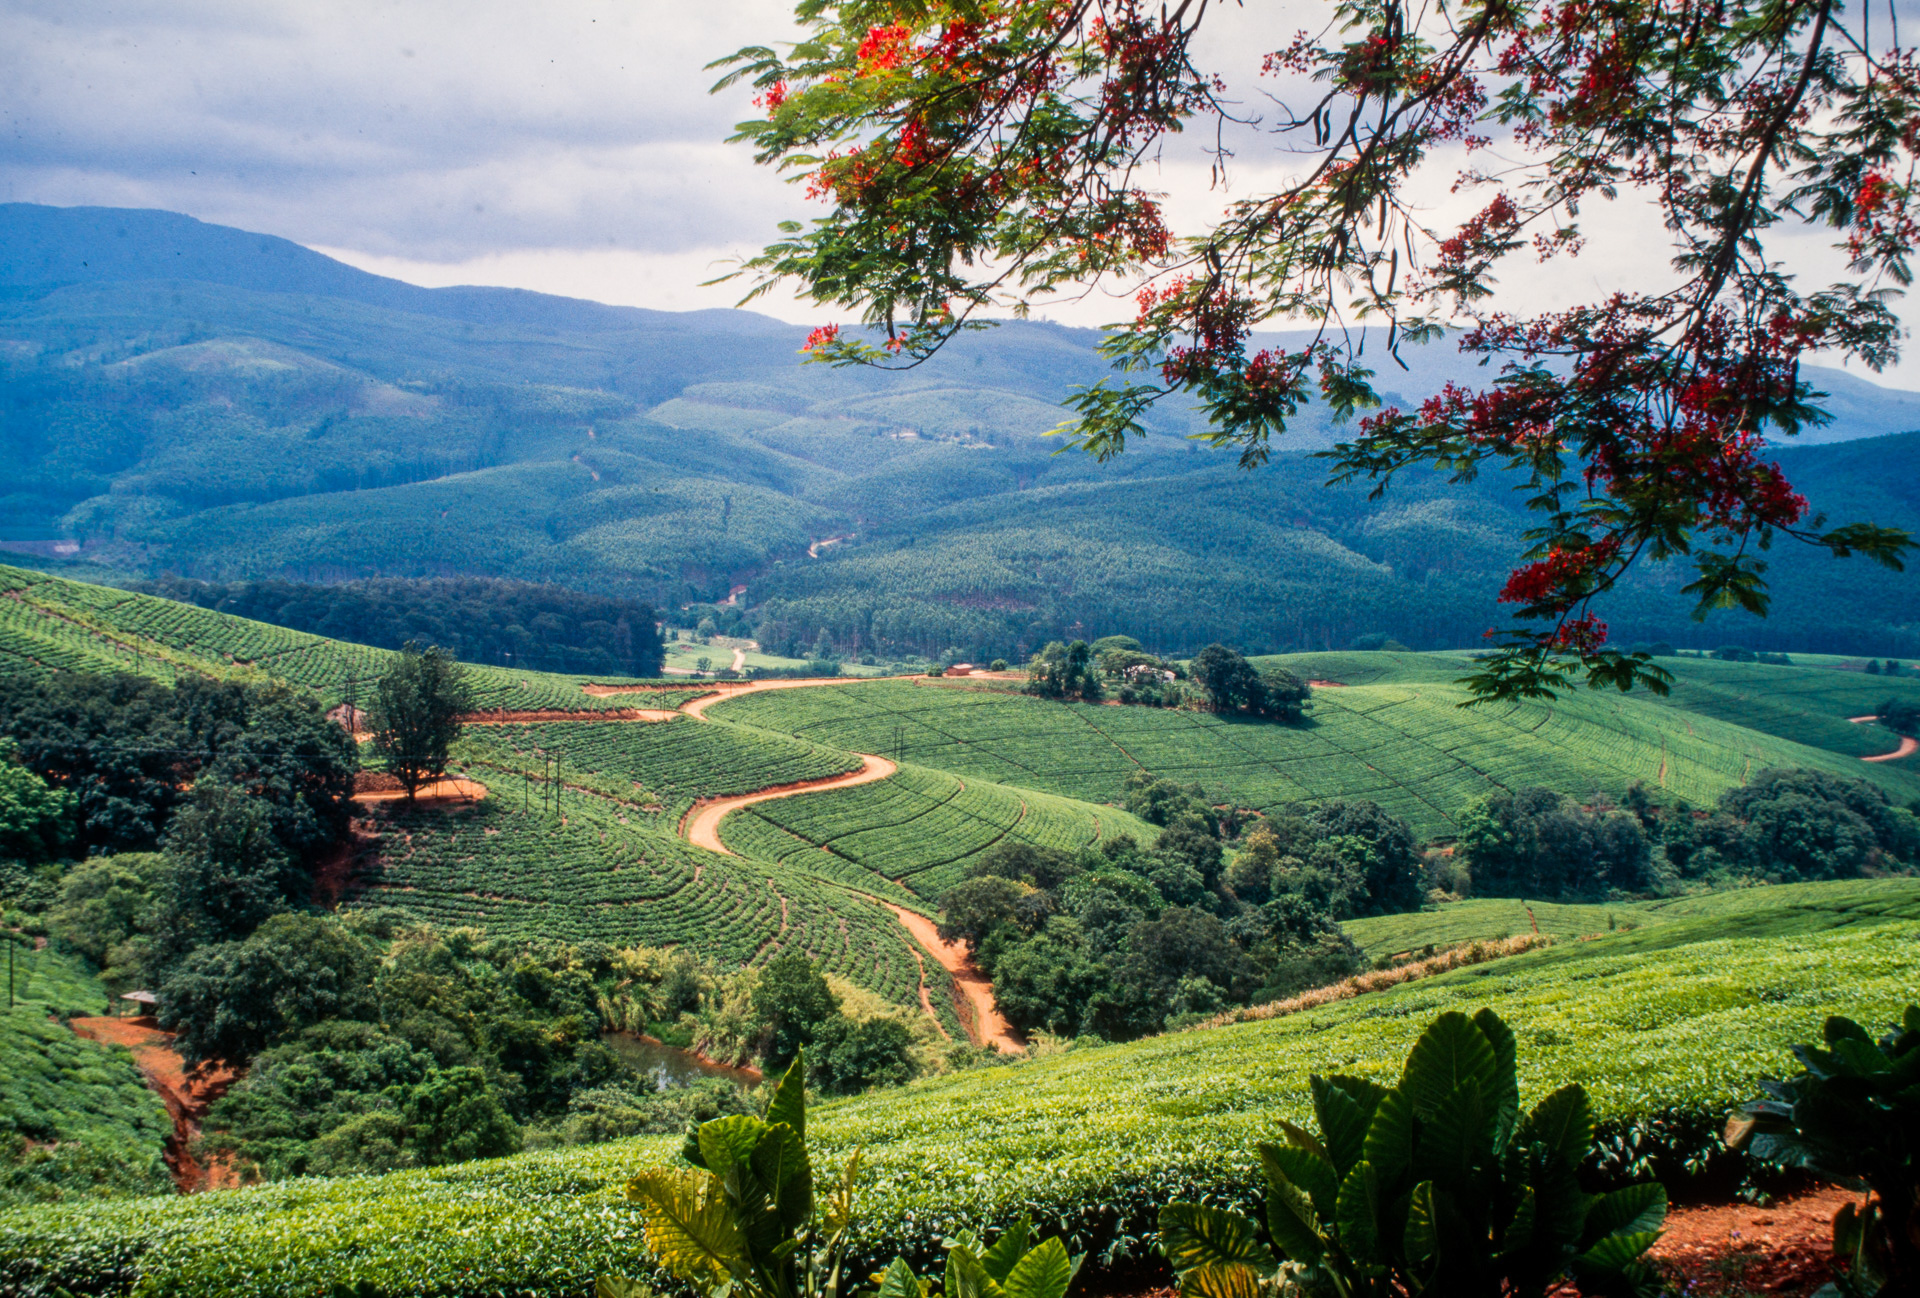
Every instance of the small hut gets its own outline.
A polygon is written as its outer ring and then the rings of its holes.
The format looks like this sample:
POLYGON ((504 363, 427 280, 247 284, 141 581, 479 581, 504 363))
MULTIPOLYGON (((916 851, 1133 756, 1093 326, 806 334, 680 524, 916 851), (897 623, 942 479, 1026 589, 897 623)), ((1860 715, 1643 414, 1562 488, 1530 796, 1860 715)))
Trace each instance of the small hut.
POLYGON ((157 996, 150 990, 136 990, 122 995, 119 999, 130 1003, 129 1013, 135 1017, 152 1015, 156 1012, 157 996))

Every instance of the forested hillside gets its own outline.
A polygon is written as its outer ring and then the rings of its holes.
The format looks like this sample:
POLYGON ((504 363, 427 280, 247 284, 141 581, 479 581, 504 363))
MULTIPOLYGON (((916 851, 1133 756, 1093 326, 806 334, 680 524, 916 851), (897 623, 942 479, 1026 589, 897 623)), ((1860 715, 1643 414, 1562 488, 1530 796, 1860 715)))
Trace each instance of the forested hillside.
MULTIPOLYGON (((741 585, 763 641, 829 642, 842 652, 1018 657, 1052 638, 1122 629, 1168 651, 1223 639, 1254 652, 1338 648, 1370 635, 1425 649, 1466 645, 1506 618, 1494 597, 1520 547, 1521 497, 1492 478, 1464 487, 1407 477, 1376 502, 1359 488, 1326 489, 1321 462, 1288 451, 1254 474, 1181 438, 1194 427, 1178 410, 1114 464, 1053 454, 1063 395, 1104 375, 1093 332, 1020 322, 969 336, 911 373, 839 372, 800 364, 802 330, 744 312, 654 313, 494 289, 425 290, 366 275, 285 242, 154 212, 0 206, 0 537, 87 576, 238 580, 480 576, 549 583, 666 606, 721 599, 741 585)), ((1770 556, 1776 611, 1766 623, 1726 614, 1698 627, 1677 573, 1650 572, 1605 608, 1618 640, 1920 656, 1913 576, 1781 549, 1770 556)), ((1920 524, 1920 435, 1920 400, 1835 371, 1821 373, 1835 421, 1780 455, 1818 509, 1902 526, 1920 524)), ((1460 369, 1445 343, 1417 350, 1381 384, 1397 401, 1414 402, 1460 369)), ((1285 444, 1309 452, 1342 435, 1311 407, 1285 444)))

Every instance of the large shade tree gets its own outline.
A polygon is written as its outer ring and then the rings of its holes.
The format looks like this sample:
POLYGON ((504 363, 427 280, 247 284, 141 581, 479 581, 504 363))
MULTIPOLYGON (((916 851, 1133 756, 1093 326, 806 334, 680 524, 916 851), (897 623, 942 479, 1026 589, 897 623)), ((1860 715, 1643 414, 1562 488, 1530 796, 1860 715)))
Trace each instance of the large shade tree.
POLYGON ((801 0, 799 44, 741 50, 721 85, 751 80, 763 113, 739 133, 826 206, 746 264, 757 291, 794 280, 817 300, 856 309, 877 331, 816 330, 808 350, 828 363, 914 365, 990 311, 1022 307, 1093 282, 1142 280, 1136 317, 1111 329, 1103 346, 1120 373, 1072 397, 1071 441, 1104 459, 1122 453, 1155 404, 1177 394, 1196 399, 1212 422, 1204 437, 1254 467, 1309 400, 1357 417, 1352 440, 1330 452, 1334 478, 1376 483, 1423 465, 1465 480, 1490 467, 1518 473, 1538 514, 1529 552, 1500 595, 1522 617, 1471 681, 1483 697, 1547 696, 1564 680, 1664 689, 1666 675, 1646 656, 1609 650, 1598 604, 1637 561, 1681 558, 1694 565, 1698 609, 1767 610, 1764 551, 1784 537, 1898 566, 1911 541, 1898 529, 1818 518, 1767 455, 1765 439, 1824 422, 1801 362, 1813 353, 1881 367, 1894 358, 1899 325, 1887 299, 1910 280, 1920 71, 1889 23, 1825 0, 1473 0, 1452 7, 1360 0, 1267 9, 1265 116, 1196 53, 1199 33, 1229 6, 1188 0, 801 0), (1519 260, 1578 256, 1596 204, 1616 197, 1652 204, 1671 236, 1672 281, 1530 316, 1494 309, 1495 273, 1519 260), (1141 167, 1189 127, 1219 142, 1264 131, 1291 174, 1283 188, 1238 198, 1212 226, 1177 235, 1141 167), (1482 384, 1449 387, 1409 411, 1382 405, 1354 325, 1383 326, 1389 351, 1459 325, 1462 350, 1493 362, 1482 384), (1768 256, 1768 237, 1808 223, 1832 228, 1849 265, 1843 282, 1806 289, 1768 256), (1479 209, 1459 223, 1433 221, 1430 200, 1451 181, 1479 209), (1299 348, 1257 347, 1256 326, 1307 323, 1318 330, 1299 348))
POLYGON ((444 773, 451 745, 461 732, 463 714, 473 709, 473 690, 465 669, 448 652, 435 646, 423 649, 410 642, 380 680, 368 715, 375 749, 386 759, 388 770, 402 782, 409 803, 413 800, 419 787, 439 779, 444 773))

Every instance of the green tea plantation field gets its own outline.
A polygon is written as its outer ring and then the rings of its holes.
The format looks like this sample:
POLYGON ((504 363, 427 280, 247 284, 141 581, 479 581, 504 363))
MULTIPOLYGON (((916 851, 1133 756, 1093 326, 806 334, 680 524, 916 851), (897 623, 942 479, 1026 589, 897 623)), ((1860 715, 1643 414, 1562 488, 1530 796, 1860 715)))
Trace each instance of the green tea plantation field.
POLYGON ((1920 769, 1911 762, 1877 764, 1633 696, 1575 690, 1552 702, 1461 708, 1467 692, 1453 681, 1463 660, 1451 655, 1353 654, 1270 659, 1317 678, 1355 682, 1315 689, 1312 717, 1298 726, 1195 712, 1051 702, 1002 691, 888 680, 820 690, 779 691, 725 700, 709 709, 710 716, 981 779, 1098 803, 1118 800, 1124 778, 1136 770, 1204 787, 1212 796, 1265 810, 1302 800, 1333 797, 1372 799, 1429 837, 1445 837, 1466 802, 1498 788, 1538 784, 1581 796, 1600 792, 1617 798, 1635 781, 1665 798, 1707 804, 1754 772, 1772 766, 1810 767, 1870 779, 1903 804, 1920 797, 1920 769))
POLYGON ((172 1185, 161 1152, 173 1125, 160 1099, 144 1084, 127 1051, 78 1037, 54 1016, 102 1014, 111 996, 80 958, 16 942, 12 971, 14 1003, 0 1017, 0 1140, 28 1143, 26 1157, 9 1160, 0 1181, 0 1205, 38 1205, 97 1196, 168 1193, 172 1185))
MULTIPOLYGON (((389 651, 340 642, 173 601, 0 565, 0 675, 47 671, 126 672, 172 680, 183 672, 247 679, 277 679, 312 691, 330 706, 353 699, 363 701, 394 655, 389 651)), ((477 705, 484 709, 594 711, 636 707, 671 707, 708 691, 682 681, 642 694, 588 694, 582 686, 600 682, 583 677, 519 671, 472 664, 477 705)))
MULTIPOLYGON (((1338 1070, 1387 1080, 1422 1027, 1442 1010, 1493 1008, 1517 1030, 1524 1100, 1578 1077, 1591 1092, 1607 1141, 1683 1119, 1709 1130, 1764 1077, 1791 1065, 1785 1047, 1816 1036, 1823 1016, 1839 1012, 1878 1026, 1916 996, 1911 954, 1920 934, 1920 892, 1864 904, 1846 891, 1802 893, 1769 924, 1764 901, 1748 903, 1756 919, 1730 937, 1712 913, 1573 942, 1287 1017, 1064 1052, 821 1105, 808 1119, 818 1165, 834 1165, 861 1149, 860 1244, 869 1260, 904 1251, 924 1258, 953 1230, 999 1226, 1024 1213, 1102 1259, 1143 1248, 1153 1214, 1167 1199, 1197 1195, 1243 1203, 1256 1192, 1252 1149, 1279 1117, 1308 1118, 1307 1074, 1338 1070)), ((645 1270, 637 1219, 620 1192, 628 1174, 675 1158, 678 1137, 655 1137, 454 1167, 337 1181, 301 1181, 173 1199, 43 1208, 0 1215, 0 1287, 30 1296, 83 1282, 92 1291, 217 1298, 327 1292, 356 1285, 411 1294, 578 1294, 596 1273, 645 1270)))

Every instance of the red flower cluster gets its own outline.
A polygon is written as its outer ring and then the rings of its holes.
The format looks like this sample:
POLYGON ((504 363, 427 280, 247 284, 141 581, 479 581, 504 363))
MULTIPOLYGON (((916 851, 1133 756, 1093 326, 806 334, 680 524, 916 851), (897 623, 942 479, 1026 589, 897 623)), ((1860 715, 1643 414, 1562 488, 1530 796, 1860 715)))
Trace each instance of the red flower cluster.
POLYGON ((896 23, 884 26, 872 26, 857 50, 861 76, 897 68, 908 53, 912 30, 905 25, 896 23))
POLYGON ((1589 590, 1595 577, 1618 558, 1621 543, 1615 537, 1606 537, 1592 544, 1575 548, 1552 548, 1545 559, 1530 563, 1512 572, 1499 597, 1499 602, 1564 611, 1589 590))
POLYGON ((766 108, 770 116, 787 100, 789 94, 788 83, 784 80, 779 80, 769 87, 761 94, 754 98, 753 103, 758 107, 766 108))
POLYGON ((836 323, 818 327, 811 331, 802 349, 804 351, 810 352, 832 344, 838 340, 839 327, 836 323))
POLYGON ((1469 261, 1497 253, 1518 226, 1519 212, 1512 200, 1502 192, 1492 200, 1487 207, 1461 227, 1455 235, 1440 243, 1438 250, 1442 269, 1463 269, 1469 261))
POLYGON ((1594 654, 1606 646, 1609 630, 1608 625, 1590 613, 1582 618, 1570 620, 1561 624, 1552 636, 1552 644, 1558 649, 1585 654, 1594 654))

